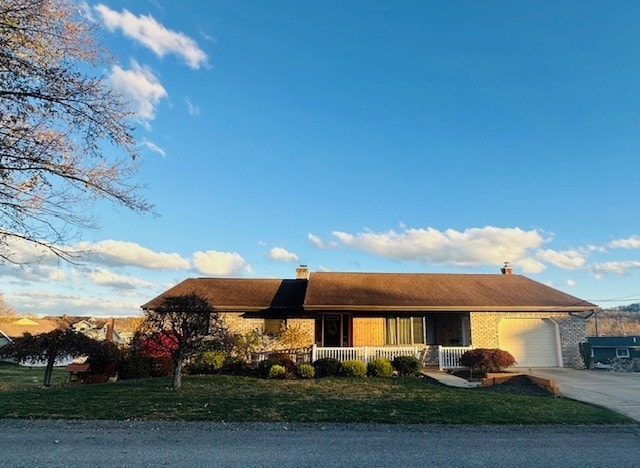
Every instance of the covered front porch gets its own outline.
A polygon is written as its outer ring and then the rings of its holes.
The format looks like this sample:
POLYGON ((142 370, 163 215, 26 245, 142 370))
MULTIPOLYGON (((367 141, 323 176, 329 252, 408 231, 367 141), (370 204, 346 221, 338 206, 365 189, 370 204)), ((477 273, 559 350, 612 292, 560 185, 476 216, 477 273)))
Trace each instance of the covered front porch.
POLYGON ((473 348, 471 346, 457 347, 449 347, 438 345, 428 345, 420 347, 416 346, 394 346, 372 347, 367 346, 357 347, 321 347, 313 345, 311 349, 311 354, 310 358, 311 362, 315 361, 322 358, 333 358, 341 361, 358 360, 367 363, 374 359, 381 358, 385 358, 391 361, 396 357, 401 356, 413 356, 420 360, 422 366, 437 366, 440 370, 457 368, 461 367, 459 364, 459 358, 468 350, 473 348))
POLYGON ((391 359, 397 356, 413 355, 420 359, 423 365, 436 366, 442 369, 458 367, 458 358, 471 347, 470 314, 466 312, 381 312, 374 314, 370 312, 327 312, 318 313, 315 319, 315 342, 312 348, 312 361, 324 357, 330 357, 341 360, 361 360, 365 362, 380 357, 391 359))

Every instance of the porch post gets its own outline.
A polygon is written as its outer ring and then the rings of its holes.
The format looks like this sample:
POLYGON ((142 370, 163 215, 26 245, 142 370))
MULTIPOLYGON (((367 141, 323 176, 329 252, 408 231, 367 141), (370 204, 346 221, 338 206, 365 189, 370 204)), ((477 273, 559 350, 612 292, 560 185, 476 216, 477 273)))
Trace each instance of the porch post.
POLYGON ((316 344, 314 343, 311 348, 311 361, 312 363, 316 361, 317 355, 317 353, 316 344))
POLYGON ((470 315, 464 315, 464 313, 461 317, 461 323, 462 345, 464 346, 470 346, 470 315))

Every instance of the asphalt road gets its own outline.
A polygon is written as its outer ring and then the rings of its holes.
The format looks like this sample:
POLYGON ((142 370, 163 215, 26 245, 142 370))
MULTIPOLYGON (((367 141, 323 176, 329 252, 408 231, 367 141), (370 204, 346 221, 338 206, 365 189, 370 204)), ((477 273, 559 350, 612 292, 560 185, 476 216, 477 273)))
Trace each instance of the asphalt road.
POLYGON ((586 467, 593 466, 640 467, 640 425, 630 426, 450 426, 422 425, 400 426, 386 425, 186 423, 164 422, 46 421, 0 420, 0 465, 8 467, 74 467, 154 466, 198 467, 202 466, 231 467, 377 467, 448 466, 455 467, 478 466, 505 467, 521 466, 586 467))

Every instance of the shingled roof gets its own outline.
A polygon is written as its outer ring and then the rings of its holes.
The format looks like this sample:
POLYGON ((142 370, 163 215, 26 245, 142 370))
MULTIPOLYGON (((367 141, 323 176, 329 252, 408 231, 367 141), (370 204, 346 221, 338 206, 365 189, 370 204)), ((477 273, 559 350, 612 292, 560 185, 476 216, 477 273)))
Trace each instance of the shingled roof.
POLYGON ((384 273, 346 273, 318 272, 310 275, 304 306, 306 310, 400 310, 404 309, 419 310, 436 310, 493 311, 508 310, 512 311, 541 310, 582 311, 599 308, 595 305, 520 275, 486 274, 406 274, 384 273))
POLYGON ((310 280, 214 278, 194 278, 185 280, 142 306, 146 310, 157 308, 166 297, 196 293, 217 310, 230 311, 303 310, 314 311, 331 310, 360 311, 391 310, 420 311, 532 311, 536 310, 581 311, 597 309, 598 306, 522 276, 509 274, 414 274, 392 273, 345 273, 319 272, 310 274, 310 280))
POLYGON ((143 310, 152 310, 160 306, 163 300, 167 297, 178 296, 193 293, 197 294, 217 310, 240 311, 257 311, 271 309, 301 309, 307 285, 307 280, 279 279, 250 279, 228 278, 190 278, 171 288, 142 306, 143 310))

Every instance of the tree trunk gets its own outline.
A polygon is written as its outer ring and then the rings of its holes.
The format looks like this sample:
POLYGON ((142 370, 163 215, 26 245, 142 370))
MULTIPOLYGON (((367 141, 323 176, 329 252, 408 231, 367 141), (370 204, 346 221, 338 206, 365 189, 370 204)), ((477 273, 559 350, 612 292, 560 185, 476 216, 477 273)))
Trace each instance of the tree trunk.
POLYGON ((47 355, 47 363, 45 369, 44 382, 44 386, 46 387, 50 387, 51 385, 51 380, 54 363, 55 363, 56 356, 55 352, 51 354, 47 355))
POLYGON ((181 386, 181 378, 182 362, 182 358, 180 357, 174 357, 174 365, 173 388, 178 390, 181 386))

